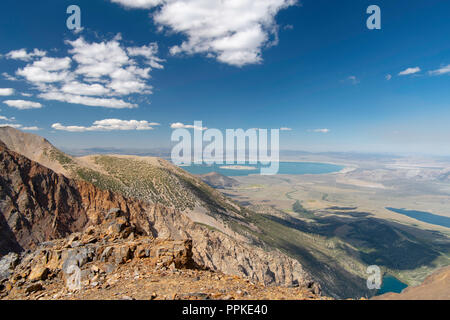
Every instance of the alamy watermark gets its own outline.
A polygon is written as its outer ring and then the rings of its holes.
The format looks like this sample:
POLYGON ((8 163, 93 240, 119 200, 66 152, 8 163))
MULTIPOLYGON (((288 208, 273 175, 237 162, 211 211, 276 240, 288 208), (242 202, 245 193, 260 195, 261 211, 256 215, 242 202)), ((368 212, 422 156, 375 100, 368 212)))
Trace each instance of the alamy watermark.
POLYGON ((79 6, 75 5, 71 5, 67 8, 66 13, 71 15, 66 19, 66 25, 69 30, 78 31, 82 30, 81 23, 81 10, 79 6))
MULTIPOLYGON (((235 165, 259 165, 261 175, 274 175, 278 173, 279 167, 279 129, 249 129, 244 131, 243 129, 225 129, 225 136, 221 130, 204 128, 202 121, 195 121, 193 126, 186 126, 182 128, 176 128, 172 133, 171 140, 178 143, 172 148, 171 157, 172 162, 177 165, 190 165, 194 164, 199 165, 213 165, 213 164, 230 166, 235 165)), ((239 166, 234 166, 233 169, 240 169, 239 166)))
POLYGON ((367 20, 366 24, 368 29, 371 30, 380 30, 381 28, 381 10, 379 6, 375 5, 370 5, 367 9, 367 14, 371 14, 367 20))
POLYGON ((380 289, 382 284, 382 276, 381 269, 376 265, 372 265, 368 267, 367 268, 366 273, 370 275, 367 279, 367 288, 370 290, 380 289))

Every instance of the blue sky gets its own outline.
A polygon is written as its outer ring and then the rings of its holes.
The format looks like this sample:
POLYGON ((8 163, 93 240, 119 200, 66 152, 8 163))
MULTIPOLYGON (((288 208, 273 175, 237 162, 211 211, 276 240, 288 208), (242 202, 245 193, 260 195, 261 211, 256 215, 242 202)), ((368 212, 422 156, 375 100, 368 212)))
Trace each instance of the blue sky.
POLYGON ((207 128, 291 128, 280 133, 281 149, 320 151, 410 152, 450 155, 450 66, 450 2, 434 0, 421 1, 243 0, 235 7, 217 0, 159 0, 21 1, 3 0, 0 5, 0 125, 9 124, 46 137, 56 145, 69 148, 106 147, 154 148, 170 146, 171 124, 193 125, 194 120, 201 120, 207 128), (76 33, 66 28, 66 8, 73 3, 81 7, 81 31, 76 33), (374 3, 381 8, 382 30, 368 30, 366 8, 374 3))

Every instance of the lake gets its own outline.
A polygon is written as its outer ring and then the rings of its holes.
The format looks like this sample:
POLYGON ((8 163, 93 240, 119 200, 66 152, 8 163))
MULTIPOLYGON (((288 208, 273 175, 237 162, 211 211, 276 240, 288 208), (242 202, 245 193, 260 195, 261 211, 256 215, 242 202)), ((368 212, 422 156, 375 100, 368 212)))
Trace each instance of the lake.
MULTIPOLYGON (((345 168, 342 166, 332 164, 308 162, 279 162, 279 170, 278 174, 303 175, 304 174, 323 174, 337 172, 345 168)), ((237 165, 243 168, 237 169, 224 168, 229 166, 225 164, 218 165, 214 164, 212 165, 201 165, 179 166, 183 169, 192 174, 205 174, 213 172, 216 172, 225 176, 247 176, 253 174, 259 174, 262 166, 261 164, 237 165)))
POLYGON ((391 292, 396 293, 401 293, 406 287, 407 289, 407 285, 401 282, 401 281, 394 277, 390 275, 385 275, 383 278, 382 284, 380 289, 378 290, 376 295, 380 295, 391 292))
POLYGON ((450 228, 450 218, 448 217, 437 215, 427 212, 412 210, 400 209, 388 207, 386 207, 386 209, 399 214, 405 215, 411 218, 424 222, 431 224, 442 226, 449 228, 450 228))

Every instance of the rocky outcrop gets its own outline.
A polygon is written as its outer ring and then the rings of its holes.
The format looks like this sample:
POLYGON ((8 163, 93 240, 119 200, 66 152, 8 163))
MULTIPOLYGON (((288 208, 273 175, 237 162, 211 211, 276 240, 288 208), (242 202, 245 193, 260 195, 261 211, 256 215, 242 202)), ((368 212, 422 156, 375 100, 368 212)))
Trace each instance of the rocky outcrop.
POLYGON ((81 230, 88 222, 81 200, 77 191, 76 183, 10 150, 2 143, 0 147, 0 227, 1 231, 0 248, 0 254, 5 254, 11 251, 19 251, 33 248, 39 243, 49 239, 60 238, 73 232, 81 230))
MULTIPOLYGON (((11 253, 0 259, 0 298, 10 299, 69 298, 73 295, 78 295, 81 299, 89 296, 97 299, 106 298, 111 299, 118 294, 113 292, 127 287, 127 294, 145 299, 168 298, 179 299, 241 299, 246 297, 250 299, 287 299, 323 299, 315 286, 294 286, 299 288, 274 287, 267 288, 264 283, 247 280, 234 276, 226 276, 221 272, 205 269, 194 261, 193 243, 192 239, 180 240, 157 239, 151 236, 139 235, 136 227, 125 213, 118 209, 111 209, 99 225, 88 227, 82 232, 74 233, 63 239, 57 239, 40 244, 35 251, 19 254, 11 253), (172 283, 175 276, 177 285, 181 280, 182 286, 174 289, 172 283), (143 290, 143 286, 155 288, 159 292, 143 290), (198 290, 208 288, 208 292, 198 290), (156 282, 163 285, 151 285, 156 282), (130 280, 130 274, 135 278, 130 280)), ((122 299, 133 299, 126 294, 122 299)), ((269 270, 267 276, 274 277, 269 270)))
MULTIPOLYGON (((188 217, 176 210, 159 205, 128 198, 108 190, 102 190, 87 182, 71 180, 48 169, 8 149, 5 145, 0 145, 0 225, 1 229, 0 248, 0 256, 12 251, 19 252, 25 249, 34 249, 41 243, 55 239, 62 238, 90 227, 103 224, 115 210, 131 225, 110 225, 113 229, 164 240, 191 240, 193 244, 192 258, 195 263, 201 266, 233 275, 237 275, 269 285, 274 284, 314 287, 318 293, 319 288, 298 262, 277 251, 265 250, 257 246, 237 240, 225 234, 194 223, 188 217)), ((120 252, 130 252, 126 247, 120 252)))

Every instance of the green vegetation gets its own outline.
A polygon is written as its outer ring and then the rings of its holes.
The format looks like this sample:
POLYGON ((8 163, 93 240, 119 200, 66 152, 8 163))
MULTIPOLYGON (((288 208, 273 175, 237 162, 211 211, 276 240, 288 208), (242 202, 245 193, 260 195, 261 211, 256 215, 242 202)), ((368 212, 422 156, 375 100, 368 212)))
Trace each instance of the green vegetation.
POLYGON ((310 272, 321 284, 326 293, 337 292, 343 297, 358 297, 368 294, 365 284, 365 265, 359 261, 357 256, 348 253, 354 250, 336 237, 327 237, 308 232, 307 229, 302 230, 291 225, 280 223, 281 219, 279 220, 272 216, 257 214, 251 214, 248 220, 260 230, 259 232, 249 228, 244 230, 253 234, 253 235, 271 247, 275 247, 300 262, 308 272, 310 272))
POLYGON ((220 193, 214 189, 180 169, 164 162, 154 163, 138 159, 101 155, 94 158, 95 164, 99 166, 102 172, 91 169, 77 167, 74 171, 78 177, 93 184, 102 189, 109 190, 120 193, 127 197, 135 198, 153 203, 159 203, 183 211, 188 209, 192 210, 198 205, 204 206, 209 210, 211 214, 220 214, 228 212, 237 212, 240 210, 238 206, 234 206, 220 193))
POLYGON ((305 209, 302 205, 298 199, 293 205, 292 209, 295 213, 299 214, 304 217, 310 218, 314 218, 314 213, 311 211, 305 209))
POLYGON ((59 162, 64 168, 68 168, 69 166, 73 164, 73 159, 70 157, 66 155, 66 154, 55 148, 50 148, 49 152, 47 154, 47 150, 49 149, 44 150, 44 155, 48 156, 51 160, 59 162))
MULTIPOLYGON (((313 274, 319 279, 336 278, 333 283, 322 283, 323 287, 330 292, 341 292, 344 296, 351 297, 361 296, 365 294, 366 266, 374 264, 380 266, 383 270, 409 285, 417 285, 435 269, 450 264, 450 249, 447 238, 443 235, 431 232, 426 236, 432 238, 419 237, 415 228, 402 225, 366 216, 345 218, 316 216, 312 222, 306 222, 300 219, 291 218, 285 219, 274 216, 253 214, 248 218, 260 230, 259 234, 249 229, 257 237, 269 245, 278 248, 299 261, 313 274)), ((300 203, 294 206, 297 211, 305 210, 300 203)))
POLYGON ((77 168, 76 173, 81 179, 91 183, 97 187, 103 190, 109 190, 115 192, 122 193, 122 194, 126 192, 126 190, 120 182, 115 179, 108 176, 109 175, 102 174, 94 170, 89 169, 85 168, 77 168))

